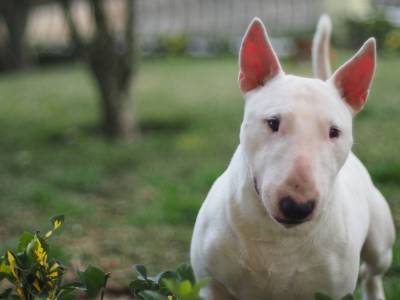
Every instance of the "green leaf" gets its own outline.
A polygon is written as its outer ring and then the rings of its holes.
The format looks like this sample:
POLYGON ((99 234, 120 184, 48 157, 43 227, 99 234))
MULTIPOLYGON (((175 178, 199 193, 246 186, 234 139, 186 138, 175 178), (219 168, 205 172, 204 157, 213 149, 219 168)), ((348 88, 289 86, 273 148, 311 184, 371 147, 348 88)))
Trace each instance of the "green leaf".
POLYGON ((184 300, 202 300, 202 299, 199 295, 199 290, 208 283, 209 279, 205 279, 194 285, 193 286, 189 280, 182 281, 184 282, 179 282, 175 280, 165 280, 165 284, 169 289, 172 294, 177 298, 175 299, 184 300))
POLYGON ((172 294, 177 294, 178 292, 177 286, 179 285, 179 281, 178 283, 177 281, 172 279, 173 280, 165 279, 164 282, 165 285, 169 290, 172 294))
POLYGON ((89 298, 94 298, 98 295, 101 290, 105 288, 107 281, 109 277, 109 273, 106 273, 100 269, 90 265, 84 272, 78 272, 78 275, 83 285, 86 289, 86 292, 89 298))
MULTIPOLYGON (((332 300, 332 298, 326 295, 321 293, 317 293, 315 296, 315 300, 332 300)), ((342 300, 353 300, 355 299, 353 295, 349 294, 344 297, 340 299, 342 300)))
POLYGON ((67 290, 63 290, 57 295, 56 300, 72 300, 76 299, 76 290, 72 289, 65 289, 67 290))
POLYGON ((27 246, 25 251, 27 255, 31 261, 34 261, 40 264, 44 264, 47 263, 49 246, 47 242, 36 233, 33 238, 29 243, 27 246))
POLYGON ((60 215, 56 216, 53 216, 50 220, 50 221, 52 225, 52 230, 56 230, 61 227, 62 224, 64 223, 65 219, 64 215, 60 215))
POLYGON ((162 284, 162 281, 165 279, 173 279, 177 277, 175 272, 168 270, 166 271, 160 272, 160 273, 153 277, 149 277, 147 278, 159 284, 162 284))
POLYGON ((135 281, 130 282, 129 287, 130 292, 135 296, 136 296, 141 292, 145 290, 150 289, 150 287, 149 283, 145 280, 139 279, 133 280, 135 281))
POLYGON ((0 293, 0 299, 3 300, 14 300, 19 299, 17 295, 13 294, 13 292, 12 288, 7 288, 4 292, 0 293))
POLYGON ((50 219, 51 225, 52 225, 52 229, 46 233, 45 237, 48 238, 52 236, 52 234, 60 228, 64 222, 65 218, 64 215, 57 215, 59 216, 55 216, 50 219))
POLYGON ((185 280, 179 284, 179 293, 177 293, 181 296, 186 296, 191 294, 192 290, 192 285, 190 281, 189 280, 185 280))
POLYGON ((60 287, 63 290, 67 290, 82 289, 83 287, 82 283, 80 282, 73 282, 71 283, 65 284, 60 287))
POLYGON ((2 261, 0 265, 0 273, 10 275, 11 273, 10 267, 7 265, 5 261, 2 261))
POLYGON ((183 281, 188 280, 194 285, 196 281, 195 282, 195 277, 191 266, 188 264, 181 264, 176 270, 176 274, 179 281, 183 281))
POLYGON ((133 267, 134 271, 138 274, 138 278, 144 280, 148 279, 147 278, 147 271, 145 267, 146 266, 144 266, 140 264, 137 264, 133 265, 133 267))
POLYGON ((316 293, 315 296, 315 300, 332 300, 330 297, 324 294, 320 293, 316 293))
POLYGON ((177 280, 177 276, 175 272, 169 271, 165 271, 160 273, 156 276, 154 277, 149 277, 149 279, 150 279, 157 283, 159 287, 160 293, 164 295, 168 295, 170 292, 170 291, 167 286, 166 288, 165 281, 166 280, 177 280))
POLYGON ((140 292, 138 296, 139 296, 139 299, 148 300, 166 300, 168 299, 167 296, 162 295, 159 293, 155 291, 142 291, 144 292, 140 292))
POLYGON ((35 236, 31 233, 27 231, 26 231, 20 236, 19 241, 19 243, 17 248, 17 252, 24 252, 34 237, 35 236))

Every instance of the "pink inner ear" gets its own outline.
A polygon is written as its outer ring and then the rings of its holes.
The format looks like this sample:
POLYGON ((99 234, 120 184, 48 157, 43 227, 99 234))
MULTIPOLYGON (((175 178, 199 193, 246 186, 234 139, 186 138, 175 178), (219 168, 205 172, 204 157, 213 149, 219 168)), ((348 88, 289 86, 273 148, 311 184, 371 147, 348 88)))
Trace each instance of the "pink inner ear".
POLYGON ((371 82, 373 77, 375 65, 375 46, 373 43, 369 43, 360 53, 340 69, 338 71, 335 77, 335 83, 338 87, 342 96, 351 107, 356 111, 360 111, 366 102, 371 82))
POLYGON ((264 29, 260 21, 256 20, 251 25, 243 41, 240 53, 240 71, 239 75, 240 87, 243 92, 249 91, 263 85, 280 71, 280 66, 276 56, 273 51, 271 46, 267 40, 264 29))

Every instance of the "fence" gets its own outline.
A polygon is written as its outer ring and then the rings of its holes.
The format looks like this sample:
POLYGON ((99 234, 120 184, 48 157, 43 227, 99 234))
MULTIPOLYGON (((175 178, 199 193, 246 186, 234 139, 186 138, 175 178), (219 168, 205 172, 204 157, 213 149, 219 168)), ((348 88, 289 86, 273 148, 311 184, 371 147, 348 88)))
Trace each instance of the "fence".
POLYGON ((146 34, 189 34, 215 36, 225 36, 232 37, 242 35, 244 30, 253 17, 257 16, 263 19, 268 25, 268 30, 276 34, 281 34, 287 32, 307 30, 314 25, 322 10, 322 1, 315 0, 203 0, 138 0, 138 10, 139 32, 146 34))
MULTIPOLYGON (((160 35, 166 36, 181 35, 186 35, 212 37, 234 38, 242 35, 248 24, 255 15, 261 18, 268 24, 268 31, 276 35, 296 31, 306 31, 315 25, 317 19, 323 10, 322 1, 316 0, 178 0, 137 0, 137 31, 141 37, 160 35)), ((68 42, 68 30, 59 5, 50 3, 36 7, 32 12, 28 27, 28 40, 30 44, 63 44, 68 42)), ((83 1, 77 1, 74 8, 74 14, 85 31, 89 33, 91 28, 88 5, 83 1)), ((118 26, 124 12, 123 0, 108 0, 108 5, 111 18, 118 26)))

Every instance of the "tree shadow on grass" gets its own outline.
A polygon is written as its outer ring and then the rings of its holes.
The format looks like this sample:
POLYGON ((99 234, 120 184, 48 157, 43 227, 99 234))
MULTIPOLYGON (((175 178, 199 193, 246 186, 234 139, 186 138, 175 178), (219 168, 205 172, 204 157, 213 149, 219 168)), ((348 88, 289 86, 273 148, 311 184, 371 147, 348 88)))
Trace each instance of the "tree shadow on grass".
MULTIPOLYGON (((140 135, 167 134, 176 134, 182 132, 190 127, 190 121, 188 118, 180 117, 176 118, 147 118, 140 120, 138 124, 140 135)), ((83 124, 76 126, 71 126, 61 131, 50 132, 48 135, 48 141, 52 144, 60 144, 72 142, 81 138, 98 137, 105 137, 103 129, 99 125, 91 123, 92 124, 83 124)))
POLYGON ((181 117, 173 118, 149 118, 140 120, 139 125, 140 130, 142 134, 163 133, 167 133, 172 134, 181 132, 186 129, 190 126, 190 120, 186 118, 181 117))

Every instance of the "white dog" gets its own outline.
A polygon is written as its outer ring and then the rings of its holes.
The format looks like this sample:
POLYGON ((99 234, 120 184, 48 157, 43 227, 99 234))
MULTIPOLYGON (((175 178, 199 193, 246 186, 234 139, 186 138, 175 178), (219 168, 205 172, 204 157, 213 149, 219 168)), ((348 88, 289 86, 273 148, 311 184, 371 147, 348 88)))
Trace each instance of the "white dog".
POLYGON ((277 300, 312 300, 317 291, 338 299, 355 290, 359 271, 361 275, 364 299, 373 300, 384 299, 382 276, 391 263, 395 231, 389 207, 380 192, 374 186, 366 169, 352 152, 352 117, 362 109, 365 104, 375 69, 376 52, 375 39, 369 39, 353 57, 330 76, 328 52, 330 25, 328 17, 320 20, 315 40, 314 63, 317 76, 327 80, 305 78, 284 74, 261 21, 255 18, 244 36, 240 52, 239 83, 245 98, 244 116, 240 132, 240 143, 227 169, 213 185, 198 215, 191 244, 191 261, 197 278, 210 278, 210 284, 201 291, 204 299, 277 300))

